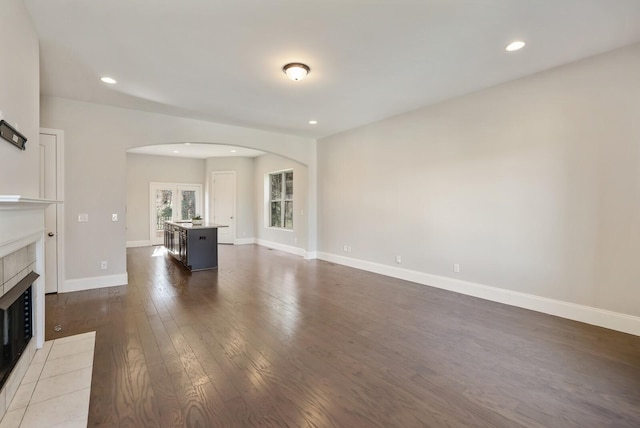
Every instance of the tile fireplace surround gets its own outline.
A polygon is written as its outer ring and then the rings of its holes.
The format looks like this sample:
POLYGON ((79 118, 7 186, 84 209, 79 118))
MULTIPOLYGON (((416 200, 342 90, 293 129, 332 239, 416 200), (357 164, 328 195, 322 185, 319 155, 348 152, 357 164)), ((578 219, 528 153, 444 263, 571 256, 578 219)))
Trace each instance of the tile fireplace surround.
POLYGON ((33 314, 33 336, 11 373, 7 381, 0 392, 0 419, 4 417, 7 407, 11 402, 34 356, 37 349, 42 347, 44 342, 44 218, 45 208, 55 202, 36 199, 23 198, 19 196, 0 196, 0 296, 6 293, 31 271, 35 272, 41 275, 33 284, 32 288, 33 314))

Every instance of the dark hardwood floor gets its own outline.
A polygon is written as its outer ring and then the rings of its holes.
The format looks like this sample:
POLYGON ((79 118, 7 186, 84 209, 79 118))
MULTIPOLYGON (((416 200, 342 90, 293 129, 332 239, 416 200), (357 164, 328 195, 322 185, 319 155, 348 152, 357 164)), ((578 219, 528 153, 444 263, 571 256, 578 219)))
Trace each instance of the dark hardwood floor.
POLYGON ((324 262, 312 261, 249 244, 245 246, 219 246, 220 270, 190 273, 156 247, 128 249, 129 286, 46 296, 46 340, 93 330, 97 331, 89 420, 89 426, 154 427, 462 427, 640 427, 640 337, 633 336, 324 262), (59 323, 64 329, 57 334, 52 328, 59 323))

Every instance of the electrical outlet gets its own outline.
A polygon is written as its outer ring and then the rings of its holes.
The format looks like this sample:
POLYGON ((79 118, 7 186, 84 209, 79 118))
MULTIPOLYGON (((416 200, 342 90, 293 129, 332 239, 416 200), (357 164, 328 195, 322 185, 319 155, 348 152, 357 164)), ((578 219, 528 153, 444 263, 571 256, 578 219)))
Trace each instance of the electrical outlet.
POLYGON ((402 259, 400 255, 397 255, 395 259, 395 260, 397 264, 401 264, 402 263, 402 259))
POLYGON ((461 272, 460 271, 460 264, 457 264, 457 263, 453 265, 453 271, 457 273, 461 272))
POLYGON ((343 251, 346 252, 348 252, 348 248, 350 248, 346 245, 343 246, 343 251))
POLYGON ((88 214, 79 214, 78 217, 78 222, 88 222, 89 220, 88 214))
POLYGON ((108 265, 107 262, 108 261, 102 261, 101 264, 101 268, 102 270, 106 270, 108 265))
POLYGON ((112 221, 114 222, 118 221, 118 215, 117 213, 113 213, 112 216, 112 221))

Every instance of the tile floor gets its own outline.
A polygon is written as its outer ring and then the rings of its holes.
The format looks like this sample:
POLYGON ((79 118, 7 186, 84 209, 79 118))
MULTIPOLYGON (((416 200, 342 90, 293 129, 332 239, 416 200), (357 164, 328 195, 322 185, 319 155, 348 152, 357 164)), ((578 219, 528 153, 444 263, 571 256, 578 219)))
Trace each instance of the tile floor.
POLYGON ((43 348, 37 351, 1 423, 0 428, 50 428, 57 427, 63 428, 87 427, 95 337, 95 332, 81 334, 45 342, 43 348))

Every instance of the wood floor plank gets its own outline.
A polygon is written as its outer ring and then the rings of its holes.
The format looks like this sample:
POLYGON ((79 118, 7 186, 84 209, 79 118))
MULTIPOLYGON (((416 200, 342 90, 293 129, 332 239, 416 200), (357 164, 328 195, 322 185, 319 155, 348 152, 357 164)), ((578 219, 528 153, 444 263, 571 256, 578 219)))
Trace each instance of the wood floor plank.
POLYGON ((127 249, 129 285, 81 292, 46 296, 46 340, 96 330, 96 341, 89 421, 89 426, 200 427, 560 427, 640 427, 640 337, 625 334, 320 261, 307 261, 293 255, 253 245, 219 247, 219 269, 190 273, 163 252, 160 247, 127 249))

